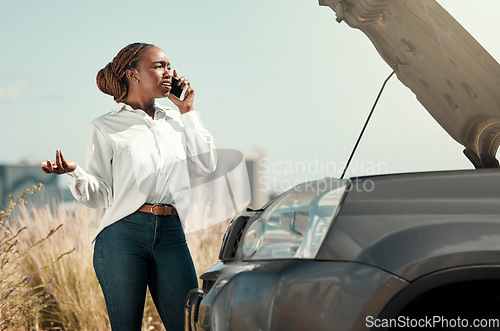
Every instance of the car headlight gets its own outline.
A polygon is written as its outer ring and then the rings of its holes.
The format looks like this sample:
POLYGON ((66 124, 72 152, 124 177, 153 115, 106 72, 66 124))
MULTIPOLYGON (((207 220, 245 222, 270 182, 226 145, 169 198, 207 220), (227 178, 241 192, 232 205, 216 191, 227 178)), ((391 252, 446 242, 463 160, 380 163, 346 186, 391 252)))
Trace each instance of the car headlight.
POLYGON ((298 185, 284 193, 267 206, 259 219, 252 223, 248 228, 244 236, 242 248, 243 254, 246 259, 312 258, 315 257, 338 210, 349 185, 349 180, 329 178, 310 182, 298 185))

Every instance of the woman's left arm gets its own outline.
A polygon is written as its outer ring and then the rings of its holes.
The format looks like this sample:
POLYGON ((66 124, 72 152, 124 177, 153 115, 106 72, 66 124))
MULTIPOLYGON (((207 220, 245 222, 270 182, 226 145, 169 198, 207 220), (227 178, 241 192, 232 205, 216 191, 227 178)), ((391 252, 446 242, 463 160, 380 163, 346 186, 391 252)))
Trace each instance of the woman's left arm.
POLYGON ((198 111, 192 110, 185 113, 180 116, 182 121, 185 126, 186 146, 187 158, 189 169, 200 175, 206 175, 215 171, 217 161, 217 157, 212 135, 206 130, 201 121, 198 111))
POLYGON ((192 172, 202 175, 206 175, 215 171, 217 160, 215 148, 212 135, 206 130, 201 121, 198 111, 194 110, 194 90, 191 88, 190 83, 185 77, 179 77, 175 69, 173 74, 178 80, 180 87, 188 86, 184 100, 180 100, 170 94, 168 98, 178 107, 181 114, 180 118, 185 126, 186 142, 187 159, 189 168, 192 172))

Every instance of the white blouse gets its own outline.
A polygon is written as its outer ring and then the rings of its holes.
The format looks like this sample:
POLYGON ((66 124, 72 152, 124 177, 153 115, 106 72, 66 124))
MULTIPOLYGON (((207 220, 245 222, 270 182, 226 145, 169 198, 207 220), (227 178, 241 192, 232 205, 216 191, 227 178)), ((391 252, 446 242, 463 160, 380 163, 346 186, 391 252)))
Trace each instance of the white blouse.
POLYGON ((105 212, 92 241, 107 226, 134 212, 145 203, 170 203, 176 207, 183 227, 189 212, 189 204, 190 176, 211 174, 216 168, 216 153, 212 136, 204 127, 196 110, 181 114, 173 109, 155 104, 155 112, 154 119, 141 110, 135 110, 127 104, 119 103, 112 111, 92 121, 89 127, 86 143, 85 171, 78 165, 74 172, 68 173, 70 189, 75 199, 87 206, 95 208, 105 208, 105 212))

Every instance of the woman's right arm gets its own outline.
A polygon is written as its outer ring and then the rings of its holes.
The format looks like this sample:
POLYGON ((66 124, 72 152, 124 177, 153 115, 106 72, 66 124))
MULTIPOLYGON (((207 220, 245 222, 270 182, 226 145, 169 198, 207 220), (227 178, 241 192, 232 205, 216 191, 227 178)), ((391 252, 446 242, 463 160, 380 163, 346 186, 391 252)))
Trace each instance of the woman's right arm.
POLYGON ((110 206, 113 200, 112 183, 112 150, 108 142, 103 134, 96 125, 92 123, 89 128, 87 135, 86 148, 86 171, 75 163, 69 160, 65 160, 62 152, 56 151, 56 162, 42 162, 42 168, 44 172, 60 174, 64 173, 68 174, 70 190, 77 201, 87 206, 94 208, 106 208, 110 206))
POLYGON ((111 147, 104 135, 93 122, 89 127, 86 143, 85 164, 86 171, 79 166, 72 172, 67 173, 69 177, 71 191, 73 195, 78 201, 87 206, 95 208, 108 208, 111 204, 113 200, 112 183, 113 185, 112 172, 112 159, 113 155, 111 147))

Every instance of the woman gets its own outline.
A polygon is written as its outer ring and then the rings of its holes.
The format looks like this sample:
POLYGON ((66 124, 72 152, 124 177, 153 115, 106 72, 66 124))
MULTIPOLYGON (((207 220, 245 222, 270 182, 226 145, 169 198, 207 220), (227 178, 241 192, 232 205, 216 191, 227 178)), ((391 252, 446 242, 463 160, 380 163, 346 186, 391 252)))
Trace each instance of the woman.
POLYGON ((94 120, 89 127, 86 145, 86 166, 84 170, 74 162, 66 159, 61 151, 56 151, 56 161, 41 162, 42 169, 47 173, 68 174, 72 193, 77 200, 85 205, 96 208, 105 208, 105 212, 94 238, 94 268, 104 294, 112 330, 140 330, 147 286, 167 330, 183 330, 183 308, 187 293, 191 289, 197 287, 197 279, 191 257, 186 244, 183 228, 189 209, 189 174, 209 174, 215 170, 216 158, 212 136, 204 127, 193 105, 194 91, 187 79, 178 76, 176 71, 171 72, 170 63, 164 51, 151 44, 135 43, 124 47, 110 63, 97 74, 97 85, 101 91, 112 96, 118 104, 112 111, 94 120), (173 76, 177 78, 179 86, 188 88, 182 101, 170 94, 173 76), (157 105, 154 99, 168 97, 178 108, 179 112, 157 105))

